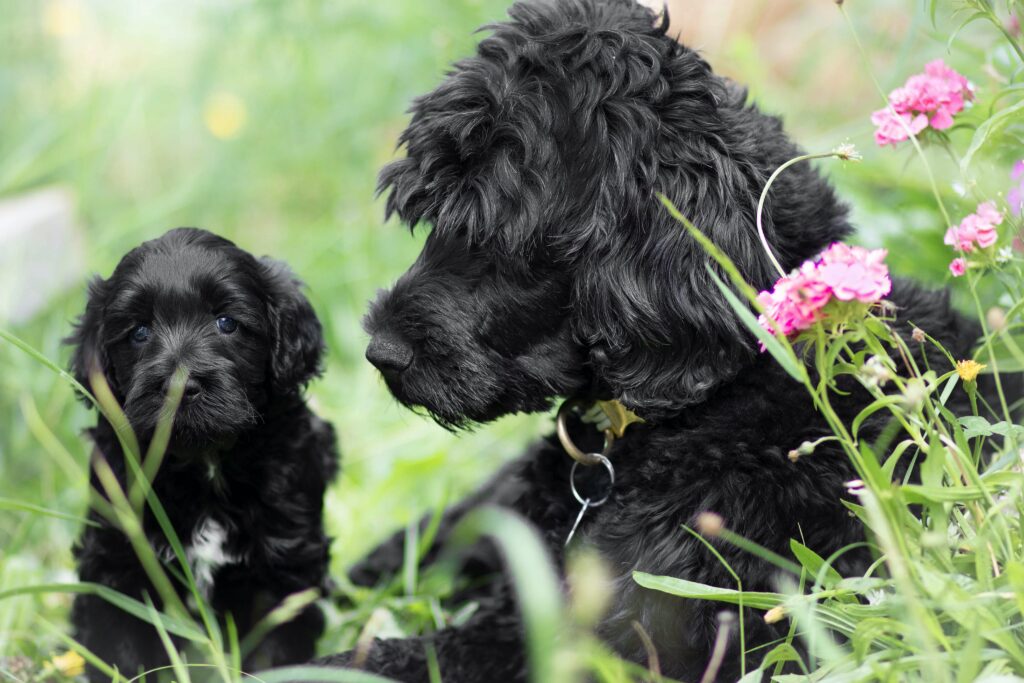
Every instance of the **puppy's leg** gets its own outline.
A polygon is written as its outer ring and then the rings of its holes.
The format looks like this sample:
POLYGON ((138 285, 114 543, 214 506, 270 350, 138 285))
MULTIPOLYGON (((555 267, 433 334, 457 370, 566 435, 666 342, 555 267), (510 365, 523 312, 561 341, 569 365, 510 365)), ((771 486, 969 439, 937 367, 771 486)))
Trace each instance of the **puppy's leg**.
POLYGON ((416 638, 375 640, 363 651, 358 650, 323 658, 314 663, 319 666, 360 669, 406 683, 430 683, 429 663, 430 653, 436 656, 441 680, 452 683, 474 683, 484 681, 518 682, 527 680, 526 658, 522 638, 523 628, 509 586, 503 582, 490 599, 482 602, 476 614, 464 626, 442 630, 430 636, 416 638))
MULTIPOLYGON (((71 616, 75 637, 80 643, 126 676, 131 677, 143 671, 164 665, 168 662, 167 654, 156 630, 151 626, 95 595, 83 594, 76 597, 71 616)), ((89 527, 83 533, 75 550, 79 565, 79 576, 81 581, 102 584, 140 601, 146 593, 156 601, 156 596, 127 539, 118 531, 109 527, 89 527)), ((88 677, 92 682, 106 681, 110 678, 90 665, 88 669, 88 677)))
MULTIPOLYGON (((219 613, 232 615, 242 639, 271 611, 280 605, 290 593, 302 590, 295 582, 297 572, 280 566, 272 568, 262 567, 256 572, 252 566, 234 565, 220 569, 216 577, 215 607, 219 613), (288 586, 294 587, 295 591, 288 591, 288 586)), ((243 662, 243 671, 252 672, 273 667, 307 662, 314 657, 316 643, 324 628, 325 620, 319 607, 315 604, 308 606, 292 619, 276 627, 261 638, 243 662)), ((303 568, 303 573, 308 572, 308 566, 303 568)))

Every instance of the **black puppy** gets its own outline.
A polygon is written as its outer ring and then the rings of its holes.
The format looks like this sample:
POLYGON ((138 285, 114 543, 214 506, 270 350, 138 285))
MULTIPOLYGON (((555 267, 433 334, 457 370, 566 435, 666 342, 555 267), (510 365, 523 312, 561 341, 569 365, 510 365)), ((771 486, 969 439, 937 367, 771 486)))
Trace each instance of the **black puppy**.
MULTIPOLYGON (((800 538, 824 557, 863 538, 862 526, 844 509, 845 482, 857 476, 844 453, 830 441, 794 464, 786 453, 831 431, 807 396, 745 330, 709 277, 705 252, 662 207, 655 194, 663 193, 734 260, 750 283, 765 289, 774 281, 773 269, 758 239, 754 220, 758 197, 772 171, 800 153, 776 120, 746 103, 746 92, 713 74, 701 57, 666 34, 667 24, 632 0, 554 0, 516 3, 471 57, 457 63, 438 88, 414 101, 411 122, 400 138, 408 155, 385 168, 380 179, 389 209, 412 227, 422 222, 433 228, 417 261, 373 306, 365 324, 372 337, 367 353, 401 403, 426 407, 441 424, 456 427, 512 413, 547 409, 557 397, 619 400, 646 420, 615 442, 608 455, 618 472, 609 502, 584 514, 575 538, 596 548, 615 576, 612 605, 596 630, 625 658, 644 664, 649 655, 634 623, 651 635, 664 674, 682 680, 700 680, 716 640, 718 604, 674 598, 642 588, 631 578, 634 569, 730 588, 736 583, 714 554, 681 529, 707 510, 719 513, 734 530, 777 553, 789 555, 789 539, 800 538)), ((445 681, 512 681, 526 678, 516 604, 506 582, 500 580, 475 597, 480 607, 466 625, 441 631, 431 638, 445 681)), ((580 507, 570 493, 570 460, 557 440, 543 440, 444 521, 448 525, 476 503, 507 505, 537 525, 557 562, 580 507)), ((789 169, 773 187, 765 218, 767 237, 787 270, 851 233, 846 209, 811 165, 789 169)), ((965 357, 979 330, 949 309, 948 296, 898 281, 890 298, 898 313, 894 328, 909 339, 911 320, 939 339, 955 357, 965 357)), ((370 650, 365 667, 403 681, 429 681, 423 640, 383 640, 370 650)), ((718 548, 749 590, 775 590, 775 568, 724 543, 718 548)), ((788 628, 749 610, 744 616, 751 667, 788 628)), ((398 538, 382 547, 352 573, 364 584, 396 569, 402 555, 398 538)), ((832 403, 847 424, 870 398, 852 385, 832 403)), ((843 574, 861 573, 871 558, 863 548, 842 554, 834 566, 843 574)), ((718 680, 740 677, 735 628, 718 680)), ((572 439, 599 451, 596 431, 577 422, 572 439)), ((880 417, 862 425, 859 438, 872 444, 885 423, 880 417)), ((324 664, 350 664, 348 653, 324 660, 324 664)), ((936 353, 929 367, 949 367, 936 353)))
MULTIPOLYGON (((324 489, 336 473, 338 459, 333 428, 310 411, 301 397, 304 385, 319 373, 323 343, 320 323, 293 274, 281 262, 255 258, 225 239, 202 230, 181 227, 129 251, 108 279, 91 282, 86 310, 69 341, 75 346, 70 369, 87 388, 98 372, 121 404, 145 452, 163 413, 163 405, 177 371, 187 373, 165 457, 152 486, 187 554, 196 583, 219 615, 231 614, 242 636, 286 596, 305 589, 326 587, 330 544, 321 524, 324 489)), ((166 663, 167 657, 156 630, 94 595, 78 596, 71 616, 77 640, 127 676, 166 663)), ((85 528, 75 548, 81 580, 106 585, 139 600, 145 595, 160 603, 126 535, 94 511, 89 516, 98 526, 85 528)), ((323 628, 323 615, 313 604, 294 619, 274 630, 244 665, 248 668, 307 661, 323 628)), ((95 446, 93 460, 106 462, 124 488, 130 471, 112 424, 102 416, 89 432, 95 446)), ((180 564, 148 507, 143 520, 144 534, 173 577, 181 574, 180 564)), ((104 491, 94 468, 91 482, 96 491, 104 491)), ((98 670, 90 670, 91 680, 104 679, 98 670)), ((185 585, 174 588, 186 600, 185 585)))

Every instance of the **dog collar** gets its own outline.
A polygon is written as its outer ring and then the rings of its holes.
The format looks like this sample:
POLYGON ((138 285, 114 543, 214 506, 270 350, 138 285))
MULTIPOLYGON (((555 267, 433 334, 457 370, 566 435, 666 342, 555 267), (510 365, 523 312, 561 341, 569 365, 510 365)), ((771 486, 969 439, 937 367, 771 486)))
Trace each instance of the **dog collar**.
POLYGON ((579 463, 588 466, 606 462, 606 458, 615 440, 623 437, 627 428, 634 423, 641 423, 645 421, 616 400, 598 401, 589 404, 581 399, 568 399, 563 402, 558 411, 556 424, 559 441, 569 456, 579 463), (604 434, 604 445, 600 454, 585 452, 575 445, 569 434, 567 422, 570 415, 578 416, 583 422, 589 423, 604 434))

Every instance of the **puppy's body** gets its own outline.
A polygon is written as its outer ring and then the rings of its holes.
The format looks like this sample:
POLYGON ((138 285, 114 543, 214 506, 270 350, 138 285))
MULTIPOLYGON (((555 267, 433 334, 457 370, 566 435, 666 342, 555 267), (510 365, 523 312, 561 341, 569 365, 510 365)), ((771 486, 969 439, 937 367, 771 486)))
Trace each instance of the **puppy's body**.
MULTIPOLYGON (((414 101, 411 124, 400 136, 408 155, 387 166, 380 177, 389 208, 410 225, 426 222, 432 230, 415 264, 374 303, 365 323, 372 337, 367 353, 401 403, 426 407, 438 421, 452 428, 517 412, 547 409, 557 397, 619 400, 645 419, 611 448, 617 481, 608 503, 585 513, 576 537, 596 548, 614 576, 613 604, 596 631, 620 654, 643 665, 649 658, 634 621, 652 638, 663 674, 682 680, 700 680, 711 656, 721 604, 674 598, 635 584, 636 569, 734 589, 735 581, 714 555, 683 529, 705 511, 719 513, 731 528, 781 555, 790 555, 789 539, 801 539, 824 558, 846 547, 834 564, 839 571, 855 575, 868 561, 860 525, 843 506, 854 471, 842 451, 826 441, 812 455, 790 462, 789 451, 832 432, 804 392, 764 353, 733 313, 705 267, 711 259, 657 201, 663 193, 726 253, 753 286, 767 290, 777 276, 756 234, 757 199, 771 172, 801 152, 786 136, 779 121, 747 104, 744 91, 716 76, 697 54, 674 41, 652 13, 631 0, 539 0, 517 3, 471 57, 457 63, 438 88, 414 101)), ((527 675, 514 596, 501 578, 473 597, 481 605, 468 624, 432 636, 444 681, 524 681, 527 675)), ((448 524, 482 501, 506 505, 535 523, 559 564, 567 535, 580 509, 569 490, 570 459, 553 439, 544 440, 446 518, 448 524)), ((790 270, 852 232, 845 209, 824 179, 806 162, 788 169, 774 184, 765 209, 765 233, 783 267, 790 270)), ((936 337, 956 357, 965 357, 979 330, 950 309, 948 296, 897 281, 890 299, 897 309, 894 329, 908 340, 914 324, 936 337)), ((402 681, 428 681, 424 642, 418 639, 380 641, 370 651, 366 667, 402 681)), ((748 590, 775 590, 776 569, 746 552, 714 542, 748 590)), ((750 668, 789 627, 766 622, 750 610, 744 617, 750 668)), ((353 570, 353 579, 367 583, 400 567, 401 541, 395 537, 353 570)), ((841 418, 849 424, 871 398, 851 381, 831 398, 841 418)), ((474 553, 469 572, 500 574, 501 563, 485 543, 474 553)), ((738 638, 734 629, 718 679, 727 682, 739 678, 738 638)), ((859 440, 874 444, 886 422, 877 414, 861 426, 859 440)), ((577 425, 574 439, 591 451, 601 448, 592 429, 577 425)), ((930 349, 929 367, 948 367, 948 360, 930 349)), ((350 653, 324 662, 350 664, 350 653)))
MULTIPOLYGON (((832 433, 801 386, 793 382, 769 355, 764 353, 704 401, 668 420, 630 426, 624 438, 615 442, 608 456, 615 466, 616 484, 607 504, 587 511, 573 541, 596 549, 613 576, 612 603, 595 630, 620 655, 641 665, 648 664, 648 652, 633 624, 639 624, 653 639, 662 673, 681 682, 700 680, 709 662, 718 627, 717 615, 730 607, 719 603, 676 598, 640 587, 633 579, 634 570, 727 588, 736 588, 735 579, 714 555, 681 527, 697 528, 700 513, 714 511, 737 533, 783 556, 791 556, 790 539, 798 539, 826 559, 844 548, 832 566, 846 577, 862 574, 872 560, 861 524, 841 503, 854 501, 844 484, 858 475, 841 449, 828 441, 794 464, 788 457, 789 450, 832 433)), ((493 578, 489 585, 458 598, 481 604, 470 622, 423 639, 377 641, 365 666, 369 670, 407 683, 430 681, 424 653, 428 639, 436 650, 445 681, 529 681, 516 599, 497 549, 484 542, 472 551, 463 574, 472 579, 493 578)), ((430 563, 446 540, 446 533, 468 511, 482 504, 501 505, 527 518, 537 529, 560 568, 565 558, 564 544, 581 506, 570 494, 571 460, 554 434, 540 441, 462 504, 448 512, 425 562, 430 563)), ((912 322, 933 331, 951 353, 965 355, 976 337, 976 326, 949 311, 947 298, 898 280, 890 299, 902 309, 895 329, 909 339, 912 322)), ((778 568, 730 544, 711 541, 743 582, 745 591, 777 591, 778 568)), ((353 568, 350 577, 359 584, 371 585, 401 569, 405 534, 399 533, 353 568)), ((746 610, 745 619, 748 670, 756 666, 769 648, 759 647, 787 635, 789 623, 765 624, 763 610, 746 610)), ((833 396, 833 407, 847 425, 871 399, 864 391, 844 381, 848 396, 833 396)), ((736 681, 741 676, 737 632, 734 627, 717 681, 736 681)), ((600 451, 602 439, 592 426, 576 423, 571 438, 585 450, 600 451)), ((885 427, 885 419, 870 418, 860 428, 861 441, 873 444, 885 427)), ((324 664, 351 665, 350 653, 324 659, 324 664)), ((962 396, 955 394, 949 405, 954 410, 966 409, 962 396)), ((933 368, 945 359, 935 350, 928 355, 933 368)))
MULTIPOLYGON (((285 597, 300 590, 327 588, 328 544, 322 525, 322 494, 338 468, 333 428, 306 408, 300 389, 317 372, 322 345, 319 324, 291 274, 280 263, 255 259, 227 241, 203 231, 182 228, 131 251, 109 280, 93 283, 86 312, 72 341, 78 344, 72 366, 83 384, 99 372, 121 403, 144 450, 160 420, 166 391, 179 367, 189 374, 166 451, 152 488, 183 548, 187 562, 203 598, 222 616, 231 614, 242 636, 285 597)), ((72 616, 77 639, 128 676, 168 661, 157 632, 99 597, 89 595, 77 598, 72 616)), ((94 511, 75 549, 81 580, 108 586, 139 600, 146 594, 159 605, 159 599, 126 535, 94 511)), ((324 623, 318 609, 310 606, 292 621, 273 631, 245 663, 248 668, 309 660, 324 623)), ((102 417, 89 433, 95 445, 92 487, 101 493, 106 491, 94 465, 108 465, 125 491, 132 476, 113 426, 102 417)), ((181 572, 180 562, 149 506, 143 515, 143 530, 150 545, 171 576, 181 572)), ((187 605, 192 599, 184 585, 172 579, 173 588, 187 605)))

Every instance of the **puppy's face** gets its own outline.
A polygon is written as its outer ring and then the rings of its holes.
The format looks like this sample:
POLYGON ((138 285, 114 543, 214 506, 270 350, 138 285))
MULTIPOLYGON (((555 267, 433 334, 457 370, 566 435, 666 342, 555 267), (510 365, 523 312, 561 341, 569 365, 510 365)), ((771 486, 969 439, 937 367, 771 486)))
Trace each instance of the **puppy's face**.
POLYGON ((176 376, 184 376, 183 392, 173 424, 173 446, 212 447, 254 425, 269 401, 293 395, 316 370, 322 345, 319 324, 295 282, 281 264, 256 259, 224 239, 200 230, 179 229, 146 243, 126 255, 109 279, 92 283, 87 309, 72 340, 77 344, 71 367, 87 387, 92 373, 100 372, 121 403, 134 429, 142 436, 150 435, 164 415, 166 398, 176 376))
MULTIPOLYGON (((422 255, 391 291, 380 294, 365 321, 372 338, 367 354, 401 402, 425 407, 444 424, 489 420, 504 413, 543 408, 558 395, 581 394, 618 399, 650 421, 669 416, 701 400, 755 357, 755 345, 719 291, 707 267, 728 278, 658 202, 661 192, 726 253, 755 287, 768 287, 776 275, 756 236, 756 204, 765 181, 776 167, 799 153, 776 121, 745 104, 745 92, 716 77, 700 57, 669 37, 650 12, 631 0, 566 0, 562 2, 519 2, 510 9, 511 22, 493 26, 473 57, 457 63, 438 88, 413 102, 412 120, 400 139, 408 154, 383 170, 379 187, 388 194, 387 208, 411 226, 424 223, 432 230, 422 255)), ((805 163, 786 172, 773 187, 764 229, 784 267, 791 269, 849 231, 844 212, 827 184, 805 163)))
POLYGON ((581 349, 573 341, 569 322, 570 278, 559 265, 545 260, 541 251, 528 258, 527 264, 436 231, 429 236, 418 260, 390 291, 380 294, 365 322, 372 337, 366 357, 379 368, 393 394, 408 406, 426 406, 440 423, 453 428, 469 421, 486 422, 508 412, 543 410, 552 396, 576 391, 580 382, 581 349))

